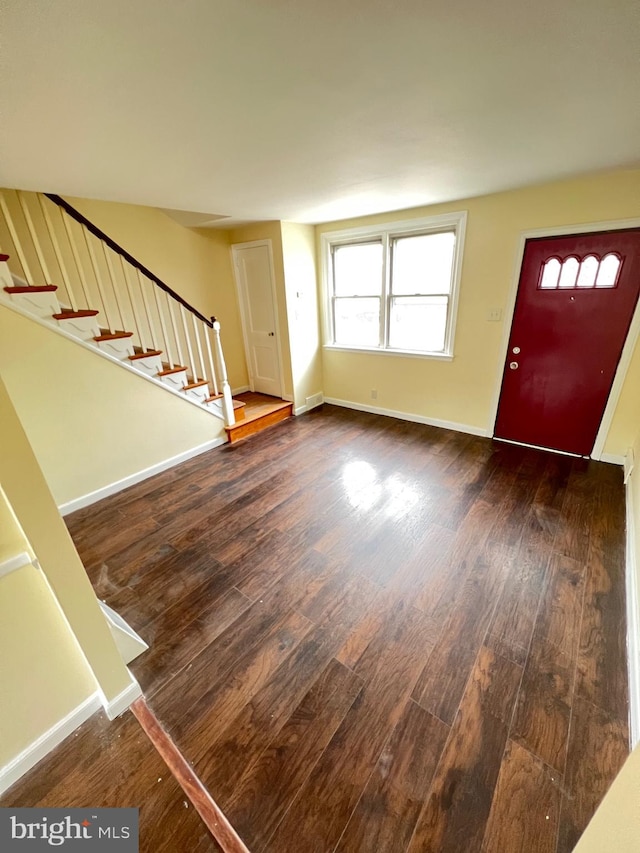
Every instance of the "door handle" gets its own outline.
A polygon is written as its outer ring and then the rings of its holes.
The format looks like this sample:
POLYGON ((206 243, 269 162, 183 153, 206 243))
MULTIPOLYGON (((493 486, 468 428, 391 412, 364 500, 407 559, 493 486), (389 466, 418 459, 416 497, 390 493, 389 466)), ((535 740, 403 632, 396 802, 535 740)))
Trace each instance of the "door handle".
POLYGON ((509 368, 512 370, 517 370, 519 366, 519 364, 517 361, 513 361, 509 363, 509 368))
POLYGON ((269 332, 268 335, 269 336, 274 336, 275 333, 272 331, 273 332, 269 332))

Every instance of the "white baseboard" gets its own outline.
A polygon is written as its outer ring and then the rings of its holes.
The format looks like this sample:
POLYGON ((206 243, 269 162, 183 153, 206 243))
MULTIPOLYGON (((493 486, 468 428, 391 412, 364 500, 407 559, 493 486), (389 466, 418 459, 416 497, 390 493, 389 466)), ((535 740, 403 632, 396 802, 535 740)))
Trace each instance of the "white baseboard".
POLYGON ((318 392, 307 397, 304 405, 294 408, 294 415, 298 416, 322 405, 326 401, 322 392, 318 392))
POLYGON ((416 414, 392 410, 328 397, 324 397, 324 402, 326 403, 361 411, 397 418, 403 420, 435 426, 461 432, 479 436, 487 436, 487 430, 480 427, 428 417, 416 414))
POLYGON ((617 454, 602 453, 600 457, 600 461, 612 464, 623 466, 625 462, 625 456, 617 454))
POLYGON ((244 386, 239 386, 235 388, 231 389, 232 396, 235 395, 247 392, 251 390, 249 385, 242 385, 244 386))
POLYGON ((626 598, 627 620, 627 643, 629 690, 629 717, 631 746, 632 750, 640 741, 640 602, 638 598, 638 583, 636 555, 636 537, 638 533, 635 522, 632 488, 632 477, 626 483, 626 598))
POLYGON ((114 719, 126 711, 133 702, 142 695, 142 688, 130 672, 129 674, 131 680, 129 685, 119 694, 111 700, 107 700, 103 693, 101 696, 102 704, 110 720, 114 719))
POLYGON ((0 794, 7 790, 22 776, 32 768, 76 729, 102 707, 99 694, 95 693, 78 706, 26 748, 6 765, 0 769, 0 794))
POLYGON ((226 443, 226 438, 217 438, 142 470, 92 492, 69 501, 58 506, 58 510, 64 516, 91 505, 100 500, 114 494, 205 452, 226 443))

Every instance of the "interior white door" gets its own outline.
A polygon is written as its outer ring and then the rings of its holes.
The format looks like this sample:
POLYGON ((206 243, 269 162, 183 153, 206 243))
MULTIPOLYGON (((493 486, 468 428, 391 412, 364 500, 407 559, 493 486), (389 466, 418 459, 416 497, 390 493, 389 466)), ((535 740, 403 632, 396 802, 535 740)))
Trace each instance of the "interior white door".
POLYGON ((242 314, 249 373, 252 389, 259 392, 280 397, 282 389, 274 298, 274 286, 269 244, 265 242, 253 245, 240 245, 232 247, 242 314))

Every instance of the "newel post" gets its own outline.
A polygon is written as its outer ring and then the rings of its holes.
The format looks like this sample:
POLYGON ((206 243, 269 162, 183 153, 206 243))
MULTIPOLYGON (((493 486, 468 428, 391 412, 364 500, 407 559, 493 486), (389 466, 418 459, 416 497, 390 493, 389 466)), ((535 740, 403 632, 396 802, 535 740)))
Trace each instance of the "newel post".
POLYGON ((232 396, 227 374, 226 366, 220 338, 220 324, 215 317, 211 318, 214 337, 214 345, 217 361, 222 394, 223 395, 222 406, 225 423, 227 426, 231 426, 235 423, 235 419, 232 396))

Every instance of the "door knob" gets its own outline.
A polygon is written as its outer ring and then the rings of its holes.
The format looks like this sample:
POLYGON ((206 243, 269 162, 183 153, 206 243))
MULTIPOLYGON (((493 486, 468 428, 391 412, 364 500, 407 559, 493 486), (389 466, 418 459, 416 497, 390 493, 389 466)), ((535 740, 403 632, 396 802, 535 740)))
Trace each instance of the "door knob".
POLYGON ((519 366, 519 363, 515 361, 513 361, 509 363, 509 366, 511 370, 517 370, 519 366))
POLYGON ((270 332, 269 331, 268 336, 274 336, 274 332, 272 332, 274 331, 270 332))

